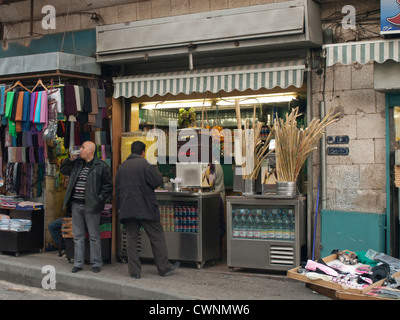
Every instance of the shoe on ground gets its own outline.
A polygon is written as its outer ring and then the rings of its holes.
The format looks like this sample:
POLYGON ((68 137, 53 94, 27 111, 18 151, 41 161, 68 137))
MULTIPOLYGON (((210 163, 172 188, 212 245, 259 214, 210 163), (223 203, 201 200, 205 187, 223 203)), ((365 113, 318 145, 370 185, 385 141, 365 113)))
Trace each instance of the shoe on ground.
POLYGON ((82 270, 83 269, 75 266, 72 268, 72 273, 76 273, 82 270))
POLYGON ((138 279, 142 278, 141 277, 140 275, 131 275, 131 278, 138 279))
POLYGON ((169 269, 164 273, 160 275, 162 276, 168 276, 175 270, 180 266, 180 262, 178 261, 176 262, 172 265, 170 269, 169 269))
POLYGON ((99 273, 101 270, 101 268, 99 267, 93 267, 92 270, 94 273, 99 273))

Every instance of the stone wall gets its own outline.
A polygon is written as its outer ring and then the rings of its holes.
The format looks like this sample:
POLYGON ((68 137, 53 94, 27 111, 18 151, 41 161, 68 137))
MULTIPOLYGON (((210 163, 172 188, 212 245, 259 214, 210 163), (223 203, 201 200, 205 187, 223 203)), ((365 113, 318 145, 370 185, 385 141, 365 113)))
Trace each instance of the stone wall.
MULTIPOLYGON (((284 0, 187 0, 150 0, 148 1, 140 1, 127 4, 115 5, 107 7, 94 9, 89 9, 81 13, 65 14, 56 17, 56 29, 52 29, 44 30, 41 25, 41 20, 34 21, 34 29, 35 36, 52 33, 56 33, 88 29, 94 28, 99 25, 104 25, 159 18, 189 14, 226 9, 280 2, 284 2, 284 0), (91 13, 96 13, 99 18, 98 22, 91 19, 91 13)), ((23 21, 18 23, 5 25, 5 33, 9 40, 14 39, 29 37, 30 25, 30 21, 23 21)), ((54 5, 55 9, 60 5, 59 1, 51 0, 47 0, 46 4, 54 5)), ((118 3, 118 1, 113 1, 113 3, 118 3)))
MULTIPOLYGON (((374 66, 372 62, 364 65, 356 64, 346 66, 339 64, 326 68, 325 97, 326 111, 333 110, 341 113, 340 120, 329 127, 327 131, 327 136, 342 135, 349 135, 349 156, 327 156, 327 209, 366 212, 384 212, 386 207, 386 143, 385 94, 374 91, 374 66)), ((332 30, 333 42, 340 42, 355 41, 379 38, 379 23, 376 10, 379 6, 379 1, 338 1, 334 3, 321 4, 321 8, 324 27, 332 30), (341 11, 342 7, 347 4, 354 5, 357 15, 356 30, 347 30, 342 28, 341 20, 344 15, 341 11)), ((323 100, 324 76, 313 73, 313 111, 315 116, 319 116, 319 102, 323 100)), ((318 187, 319 167, 319 152, 314 152, 314 188, 318 187)))

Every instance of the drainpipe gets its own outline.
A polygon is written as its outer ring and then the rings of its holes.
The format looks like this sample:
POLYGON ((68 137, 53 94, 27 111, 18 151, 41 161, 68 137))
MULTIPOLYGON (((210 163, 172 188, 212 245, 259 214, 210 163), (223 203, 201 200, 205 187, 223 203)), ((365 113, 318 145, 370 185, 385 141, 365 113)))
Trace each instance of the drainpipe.
MULTIPOLYGON (((308 156, 307 163, 307 252, 307 256, 310 257, 312 256, 312 229, 313 203, 313 159, 312 154, 308 156)), ((310 123, 313 117, 312 110, 312 67, 311 69, 312 57, 310 50, 308 54, 307 79, 307 108, 306 113, 307 121, 307 125, 310 123)))
MULTIPOLYGON (((325 132, 322 136, 320 143, 320 163, 321 185, 321 210, 327 209, 326 208, 327 197, 326 178, 326 134, 325 132)), ((321 101, 320 104, 320 117, 322 120, 325 116, 325 101, 321 101)), ((324 95, 325 97, 325 92, 324 95)))
POLYGON ((194 67, 193 66, 193 46, 191 45, 189 45, 188 48, 189 65, 189 70, 192 71, 194 67))

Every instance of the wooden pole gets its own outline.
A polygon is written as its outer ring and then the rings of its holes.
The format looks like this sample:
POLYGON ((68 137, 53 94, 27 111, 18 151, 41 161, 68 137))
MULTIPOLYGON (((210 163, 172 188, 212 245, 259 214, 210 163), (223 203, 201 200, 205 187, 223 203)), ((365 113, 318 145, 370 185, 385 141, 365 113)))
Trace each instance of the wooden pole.
MULTIPOLYGON (((113 185, 115 185, 115 179, 118 168, 121 161, 121 149, 122 123, 122 105, 121 98, 117 99, 112 98, 112 154, 112 165, 113 185)), ((117 260, 117 248, 118 244, 117 237, 120 235, 117 228, 118 224, 117 215, 115 199, 115 187, 113 190, 112 213, 112 231, 111 254, 111 263, 115 263, 117 260)))

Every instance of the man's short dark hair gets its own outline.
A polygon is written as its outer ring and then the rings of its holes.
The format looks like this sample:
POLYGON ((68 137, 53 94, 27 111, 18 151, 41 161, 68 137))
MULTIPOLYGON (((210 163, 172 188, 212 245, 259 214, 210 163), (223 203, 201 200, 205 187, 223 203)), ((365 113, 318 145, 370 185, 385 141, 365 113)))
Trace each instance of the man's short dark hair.
POLYGON ((144 150, 145 152, 146 146, 142 141, 136 141, 131 144, 131 153, 139 155, 141 155, 144 150))

